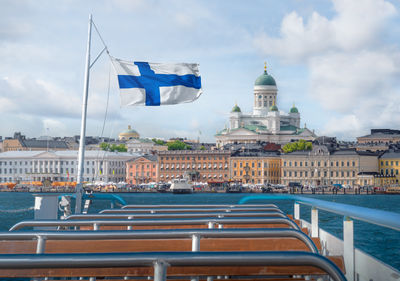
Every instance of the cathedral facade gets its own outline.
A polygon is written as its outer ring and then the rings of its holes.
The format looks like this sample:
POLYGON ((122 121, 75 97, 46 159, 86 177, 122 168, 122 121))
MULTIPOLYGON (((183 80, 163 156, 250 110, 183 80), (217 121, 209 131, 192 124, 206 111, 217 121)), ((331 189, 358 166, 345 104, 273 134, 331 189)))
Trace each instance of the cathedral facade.
POLYGON ((299 111, 294 105, 288 113, 279 110, 277 106, 277 99, 278 89, 274 78, 268 74, 265 65, 263 74, 256 79, 254 87, 254 95, 253 112, 249 113, 242 113, 240 107, 236 104, 230 113, 229 122, 229 126, 216 134, 216 142, 219 148, 227 144, 244 143, 269 142, 280 144, 285 144, 293 140, 297 140, 301 139, 308 140, 313 140, 317 137, 312 131, 305 127, 301 128, 300 123, 300 115, 299 111))

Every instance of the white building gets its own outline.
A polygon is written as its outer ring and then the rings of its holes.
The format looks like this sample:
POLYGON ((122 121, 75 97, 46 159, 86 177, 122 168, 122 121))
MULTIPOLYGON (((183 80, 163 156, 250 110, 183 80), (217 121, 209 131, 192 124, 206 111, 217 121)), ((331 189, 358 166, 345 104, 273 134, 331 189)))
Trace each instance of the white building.
POLYGON ((243 143, 269 142, 281 144, 285 144, 293 140, 305 139, 306 140, 314 140, 316 136, 314 133, 305 127, 301 129, 300 122, 300 114, 298 109, 293 105, 288 114, 278 110, 277 103, 277 93, 278 91, 275 80, 272 76, 268 74, 265 66, 263 74, 256 79, 255 83, 253 96, 254 100, 252 113, 242 113, 240 107, 235 105, 230 114, 229 123, 229 127, 217 133, 216 138, 217 147, 221 147, 226 144, 243 143))
MULTIPOLYGON (((0 153, 0 182, 42 181, 46 180, 53 181, 76 181, 77 177, 78 161, 78 151, 9 151, 0 153)), ((101 151, 86 151, 85 156, 84 171, 83 175, 84 181, 93 181, 116 182, 124 181, 126 177, 126 167, 125 162, 133 157, 138 156, 138 154, 120 153, 101 151)))
POLYGON ((137 138, 139 139, 131 139, 126 142, 127 150, 130 153, 148 154, 152 154, 153 152, 164 151, 168 150, 168 147, 165 145, 156 145, 152 140, 148 139, 143 139, 137 138))

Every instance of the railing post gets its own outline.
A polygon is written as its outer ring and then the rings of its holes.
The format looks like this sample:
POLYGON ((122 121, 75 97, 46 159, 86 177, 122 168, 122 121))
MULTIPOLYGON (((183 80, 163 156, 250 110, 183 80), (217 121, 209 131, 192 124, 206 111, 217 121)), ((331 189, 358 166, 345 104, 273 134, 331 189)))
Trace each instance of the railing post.
POLYGON ((159 261, 159 260, 154 262, 154 281, 166 281, 167 264, 163 261, 159 261))
POLYGON ((294 205, 294 219, 299 220, 300 218, 300 204, 297 202, 295 202, 294 205))
POLYGON ((344 249, 343 248, 344 254, 343 254, 345 266, 346 272, 346 277, 348 281, 354 281, 354 240, 353 221, 352 219, 346 216, 347 217, 344 217, 343 231, 344 249))
POLYGON ((200 236, 198 234, 194 234, 193 236, 192 234, 192 251, 195 252, 200 251, 200 236))
POLYGON ((311 237, 319 237, 319 233, 318 218, 318 209, 317 209, 314 207, 312 207, 311 212, 311 237))
MULTIPOLYGON (((133 230, 132 225, 128 225, 127 228, 127 230, 132 230, 132 228, 133 230)), ((134 219, 133 218, 133 216, 128 216, 128 220, 134 219)))
POLYGON ((46 237, 42 236, 38 236, 37 239, 37 245, 36 254, 40 254, 44 253, 45 249, 46 239, 46 237))
POLYGON ((94 223, 93 226, 93 230, 95 231, 99 230, 99 224, 98 223, 94 223))

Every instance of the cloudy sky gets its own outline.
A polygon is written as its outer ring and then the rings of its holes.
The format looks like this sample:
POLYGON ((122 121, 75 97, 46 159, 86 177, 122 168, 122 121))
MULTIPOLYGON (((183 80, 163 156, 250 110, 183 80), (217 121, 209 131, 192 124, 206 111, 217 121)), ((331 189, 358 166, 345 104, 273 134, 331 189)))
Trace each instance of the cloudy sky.
MULTIPOLYGON (((301 125, 305 123, 319 135, 336 136, 340 139, 351 140, 358 136, 367 134, 371 128, 400 128, 400 2, 396 0, 322 0, 250 1, 234 0, 224 1, 202 0, 132 0, 86 1, 72 0, 56 1, 0 0, 0 136, 8 137, 18 130, 29 137, 38 137, 43 135, 68 136, 79 134, 87 34, 88 15, 92 13, 95 22, 114 57, 127 60, 158 62, 199 62, 204 94, 192 104, 157 107, 121 107, 115 76, 107 56, 101 57, 91 70, 87 135, 115 137, 130 124, 144 137, 185 137, 213 143, 215 133, 227 124, 229 112, 236 102, 245 113, 252 110, 254 80, 263 72, 263 63, 267 61, 269 73, 276 79, 278 87, 278 108, 287 112, 294 102, 301 112, 301 125), (105 117, 108 99, 108 111, 105 117)), ((94 33, 92 55, 93 59, 103 46, 94 33)))

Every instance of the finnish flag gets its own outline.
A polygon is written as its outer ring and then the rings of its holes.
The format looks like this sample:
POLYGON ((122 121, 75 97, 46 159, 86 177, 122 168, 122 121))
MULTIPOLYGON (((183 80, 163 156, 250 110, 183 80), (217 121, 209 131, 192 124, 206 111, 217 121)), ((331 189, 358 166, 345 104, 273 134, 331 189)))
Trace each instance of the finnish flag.
POLYGON ((191 102, 197 99, 202 94, 201 83, 201 79, 198 68, 198 64, 182 63, 173 64, 161 63, 137 62, 130 62, 112 58, 112 63, 117 74, 120 91, 121 105, 125 106, 132 105, 159 106, 191 102))

